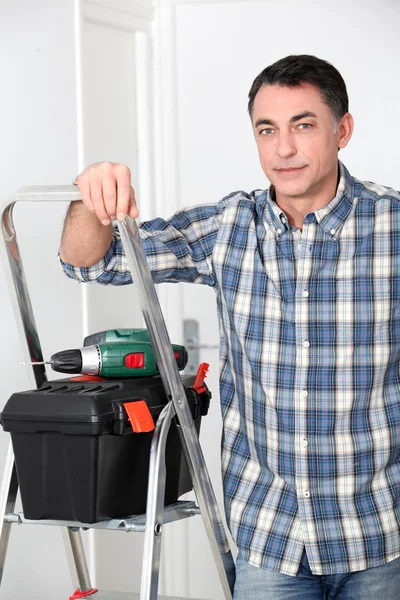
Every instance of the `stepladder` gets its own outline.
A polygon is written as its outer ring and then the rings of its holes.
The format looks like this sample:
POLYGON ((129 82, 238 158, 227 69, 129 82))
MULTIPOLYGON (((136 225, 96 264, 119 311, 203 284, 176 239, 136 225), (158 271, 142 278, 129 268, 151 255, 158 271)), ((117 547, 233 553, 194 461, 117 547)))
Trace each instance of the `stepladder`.
MULTIPOLYGON (((138 299, 156 358, 167 401, 156 423, 151 443, 148 480, 146 512, 142 514, 87 523, 75 520, 29 519, 21 512, 14 512, 19 484, 12 445, 10 441, 3 475, 0 498, 0 597, 9 539, 13 524, 24 524, 61 527, 71 572, 73 587, 70 598, 92 598, 98 600, 153 600, 164 597, 158 595, 162 532, 164 525, 201 514, 225 599, 233 598, 227 575, 233 571, 233 560, 224 526, 204 458, 183 384, 176 363, 158 299, 135 221, 128 217, 117 224, 138 299), (135 594, 99 590, 94 587, 90 579, 81 536, 81 529, 100 529, 144 533, 144 546, 141 570, 140 592, 135 594), (164 505, 166 479, 165 450, 172 420, 176 421, 179 440, 187 465, 197 501, 178 501, 164 505)), ((38 186, 23 188, 14 194, 2 207, 0 245, 18 332, 24 355, 28 362, 40 362, 44 359, 19 249, 12 210, 17 202, 72 202, 80 199, 79 190, 72 186, 38 186)), ((47 380, 45 365, 35 365, 30 372, 32 387, 40 388, 47 380)))

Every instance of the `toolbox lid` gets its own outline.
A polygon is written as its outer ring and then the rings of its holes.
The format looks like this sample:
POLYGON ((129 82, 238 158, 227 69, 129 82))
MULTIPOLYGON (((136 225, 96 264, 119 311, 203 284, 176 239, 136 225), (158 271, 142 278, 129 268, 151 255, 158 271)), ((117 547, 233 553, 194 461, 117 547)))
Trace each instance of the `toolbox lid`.
MULTIPOLYGON (((138 401, 145 402, 152 417, 157 417, 168 402, 161 378, 160 376, 142 377, 144 378, 103 379, 89 380, 85 377, 50 381, 45 383, 37 389, 14 393, 7 402, 0 416, 1 422, 5 431, 24 431, 28 432, 45 431, 58 431, 66 433, 87 433, 91 434, 114 433, 128 433, 129 419, 123 404, 138 401), (86 425, 90 425, 89 429, 81 427, 75 430, 71 425, 86 425), (116 422, 120 423, 118 427, 114 427, 116 422)), ((193 389, 194 377, 182 376, 182 380, 192 411, 197 409, 206 415, 210 396, 209 392, 200 395, 193 389)))

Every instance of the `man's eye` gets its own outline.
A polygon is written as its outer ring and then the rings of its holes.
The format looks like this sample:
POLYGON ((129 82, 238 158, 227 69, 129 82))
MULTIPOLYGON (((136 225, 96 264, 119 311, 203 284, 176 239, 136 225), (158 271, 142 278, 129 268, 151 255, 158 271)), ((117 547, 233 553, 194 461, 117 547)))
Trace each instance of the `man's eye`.
POLYGON ((260 135, 262 135, 266 136, 271 135, 274 131, 274 130, 270 128, 266 128, 262 130, 259 131, 260 135))
POLYGON ((312 128, 312 124, 306 123, 302 123, 298 126, 300 130, 301 129, 307 129, 312 128))

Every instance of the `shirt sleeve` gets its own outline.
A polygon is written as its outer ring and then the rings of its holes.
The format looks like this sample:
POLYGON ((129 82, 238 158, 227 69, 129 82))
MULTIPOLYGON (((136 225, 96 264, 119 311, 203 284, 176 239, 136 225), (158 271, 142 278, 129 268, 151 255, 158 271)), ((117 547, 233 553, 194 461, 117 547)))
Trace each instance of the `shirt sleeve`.
MULTIPOLYGON (((155 283, 168 282, 186 282, 197 283, 213 286, 214 282, 212 263, 212 255, 215 241, 218 231, 218 216, 220 211, 218 204, 207 204, 183 209, 167 220, 159 218, 142 223, 139 227, 140 237, 142 241, 147 261, 155 283)), ((105 256, 97 263, 89 267, 78 267, 65 263, 59 258, 60 263, 66 275, 80 282, 96 282, 102 284, 124 285, 133 282, 120 238, 118 228, 114 228, 112 242, 105 256)))

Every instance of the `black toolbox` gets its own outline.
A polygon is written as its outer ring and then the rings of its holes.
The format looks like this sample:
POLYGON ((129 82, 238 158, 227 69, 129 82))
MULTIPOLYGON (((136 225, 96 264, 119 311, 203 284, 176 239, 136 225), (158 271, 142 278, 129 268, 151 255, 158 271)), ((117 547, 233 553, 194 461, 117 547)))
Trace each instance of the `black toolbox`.
MULTIPOLYGON (((87 381, 84 377, 46 382, 41 388, 12 394, 0 416, 4 430, 11 433, 24 516, 28 519, 51 519, 92 523, 106 519, 124 517, 145 512, 146 506, 150 449, 152 432, 134 433, 123 403, 142 400, 146 403, 155 423, 167 400, 160 376, 149 377, 87 381)), ((167 475, 166 480, 165 503, 170 504, 192 489, 191 480, 178 436, 177 425, 174 418, 169 432, 165 454, 167 475)), ((193 387, 194 376, 181 376, 197 431, 200 430, 201 417, 207 414, 211 394, 207 388, 199 394, 193 387)))

